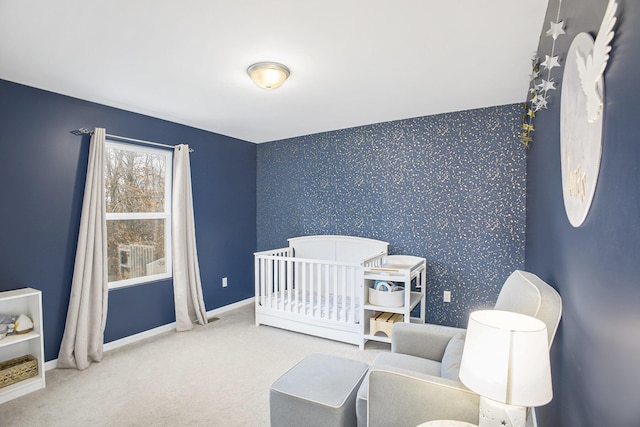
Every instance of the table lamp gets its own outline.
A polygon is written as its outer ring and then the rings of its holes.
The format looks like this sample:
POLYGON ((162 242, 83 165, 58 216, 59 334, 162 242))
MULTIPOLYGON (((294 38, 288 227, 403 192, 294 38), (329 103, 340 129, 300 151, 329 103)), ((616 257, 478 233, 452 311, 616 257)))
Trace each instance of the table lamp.
POLYGON ((479 427, 495 426, 525 427, 527 407, 541 406, 552 400, 552 392, 548 338, 545 324, 538 319, 517 313, 495 310, 482 310, 471 313, 468 325, 459 376, 461 381, 469 388, 480 395, 480 408, 479 427))

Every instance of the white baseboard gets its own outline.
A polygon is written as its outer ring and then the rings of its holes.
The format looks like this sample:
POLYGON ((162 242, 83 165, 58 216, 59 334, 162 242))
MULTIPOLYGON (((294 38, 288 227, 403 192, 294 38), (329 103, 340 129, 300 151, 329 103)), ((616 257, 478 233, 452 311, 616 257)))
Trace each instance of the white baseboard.
MULTIPOLYGON (((175 329, 175 322, 164 325, 126 337, 104 344, 103 351, 107 352, 138 341, 166 332, 170 331, 175 329)), ((254 303, 255 297, 251 297, 244 300, 239 301, 207 312, 207 318, 213 317, 243 306, 254 303)), ((49 361, 45 362, 44 367, 46 371, 57 368, 57 359, 49 361)))

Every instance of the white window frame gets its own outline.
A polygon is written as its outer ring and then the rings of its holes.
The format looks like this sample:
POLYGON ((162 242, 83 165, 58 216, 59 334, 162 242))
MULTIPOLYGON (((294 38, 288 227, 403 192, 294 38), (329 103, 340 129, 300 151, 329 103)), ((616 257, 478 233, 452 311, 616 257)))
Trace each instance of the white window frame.
POLYGON ((164 212, 143 213, 106 213, 106 221, 115 220, 165 219, 164 233, 166 273, 162 273, 109 282, 108 283, 108 289, 115 289, 154 282, 161 280, 172 278, 172 269, 171 212, 173 152, 169 150, 148 147, 134 144, 118 142, 113 140, 107 139, 105 142, 105 148, 130 151, 147 154, 151 154, 165 157, 165 181, 164 212))

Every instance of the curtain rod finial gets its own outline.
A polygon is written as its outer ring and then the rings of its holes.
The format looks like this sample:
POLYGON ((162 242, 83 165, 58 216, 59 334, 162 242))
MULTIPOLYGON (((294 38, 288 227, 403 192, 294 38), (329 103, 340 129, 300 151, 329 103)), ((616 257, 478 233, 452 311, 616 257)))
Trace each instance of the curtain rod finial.
POLYGON ((91 134, 91 132, 89 129, 85 128, 81 128, 74 130, 73 130, 69 132, 77 136, 88 134, 91 134))

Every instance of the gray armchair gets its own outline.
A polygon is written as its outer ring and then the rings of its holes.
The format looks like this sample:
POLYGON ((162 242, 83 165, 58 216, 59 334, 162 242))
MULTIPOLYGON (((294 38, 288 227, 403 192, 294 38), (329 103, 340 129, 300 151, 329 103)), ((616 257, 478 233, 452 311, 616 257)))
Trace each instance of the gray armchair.
MULTIPOLYGON (((466 388, 458 378, 465 333, 465 329, 428 324, 423 325, 404 323, 398 323, 393 326, 391 353, 380 353, 372 364, 367 378, 363 382, 358 392, 356 406, 358 426, 416 426, 426 421, 442 419, 458 420, 476 424, 479 416, 479 395, 466 388)), ((562 305, 560 296, 554 289, 532 273, 517 270, 506 279, 493 309, 521 313, 538 318, 547 325, 550 347, 561 317, 562 305)))

